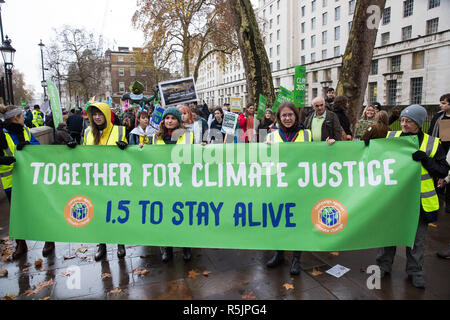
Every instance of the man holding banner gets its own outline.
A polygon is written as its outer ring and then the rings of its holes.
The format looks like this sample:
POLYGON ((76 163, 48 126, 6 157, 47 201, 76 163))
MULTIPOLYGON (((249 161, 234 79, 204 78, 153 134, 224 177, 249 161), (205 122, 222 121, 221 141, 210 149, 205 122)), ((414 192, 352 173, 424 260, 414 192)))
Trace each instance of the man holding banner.
MULTIPOLYGON (((440 143, 439 138, 432 137, 422 132, 421 127, 427 115, 426 109, 419 105, 410 105, 401 112, 401 131, 389 131, 386 138, 392 138, 415 135, 418 137, 420 149, 412 154, 413 160, 421 162, 421 180, 420 213, 418 225, 413 247, 406 247, 406 254, 407 260, 406 267, 406 271, 414 286, 418 288, 424 288, 425 284, 423 267, 426 236, 428 223, 436 221, 439 208, 439 200, 434 187, 433 178, 442 178, 447 175, 449 168, 444 150, 440 143)), ((391 272, 394 258, 396 250, 395 246, 379 248, 377 263, 380 267, 382 277, 391 272)))

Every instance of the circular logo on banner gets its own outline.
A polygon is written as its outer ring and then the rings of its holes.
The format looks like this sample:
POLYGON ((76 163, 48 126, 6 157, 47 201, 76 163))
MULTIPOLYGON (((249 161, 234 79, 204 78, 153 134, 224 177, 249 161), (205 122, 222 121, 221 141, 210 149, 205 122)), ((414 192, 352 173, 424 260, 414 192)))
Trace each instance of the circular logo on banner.
POLYGON ((311 219, 314 226, 317 230, 325 234, 334 234, 338 233, 344 229, 346 225, 348 217, 347 210, 343 204, 338 201, 334 199, 323 199, 316 203, 312 210, 311 215, 311 219))
POLYGON ((91 222, 94 215, 94 209, 92 201, 88 198, 84 196, 80 195, 72 198, 68 201, 65 207, 64 213, 66 221, 72 226, 77 228, 86 226, 91 222))

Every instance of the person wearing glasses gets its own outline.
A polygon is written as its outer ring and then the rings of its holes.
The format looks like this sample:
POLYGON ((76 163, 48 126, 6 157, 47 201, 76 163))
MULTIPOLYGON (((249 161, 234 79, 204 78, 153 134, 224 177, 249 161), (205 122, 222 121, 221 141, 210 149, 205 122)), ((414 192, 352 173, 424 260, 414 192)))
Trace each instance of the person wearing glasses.
POLYGON ((325 103, 324 99, 320 97, 316 97, 312 102, 312 106, 314 111, 306 118, 305 123, 305 128, 311 130, 312 134, 312 141, 338 141, 342 140, 342 128, 337 115, 333 111, 326 110, 325 103))

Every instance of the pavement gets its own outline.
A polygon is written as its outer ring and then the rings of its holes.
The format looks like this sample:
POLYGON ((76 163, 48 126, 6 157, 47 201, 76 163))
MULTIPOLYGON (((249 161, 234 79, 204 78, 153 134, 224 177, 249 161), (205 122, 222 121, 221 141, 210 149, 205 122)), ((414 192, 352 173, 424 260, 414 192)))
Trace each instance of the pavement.
MULTIPOLYGON (((95 263, 96 244, 76 243, 57 243, 54 255, 44 258, 42 254, 43 242, 27 241, 29 252, 16 261, 5 260, 7 255, 0 260, 0 299, 27 300, 164 300, 389 300, 450 300, 450 260, 439 259, 435 252, 449 246, 450 238, 450 215, 441 209, 438 222, 429 225, 425 258, 425 269, 426 289, 417 289, 412 286, 404 270, 406 263, 405 248, 398 247, 391 275, 381 279, 379 288, 369 289, 367 283, 375 283, 366 272, 367 268, 375 263, 377 249, 337 252, 304 252, 301 258, 302 272, 297 276, 291 276, 289 272, 292 253, 287 251, 285 264, 273 269, 267 268, 265 264, 274 252, 253 250, 208 249, 192 248, 192 261, 186 262, 182 259, 182 248, 174 248, 174 258, 166 264, 162 262, 159 247, 126 246, 127 254, 125 258, 117 259, 117 245, 107 245, 107 258, 95 263), (324 272, 337 264, 347 267, 351 270, 341 277, 337 278, 324 272), (1 270, 7 270, 7 275, 2 274, 1 270), (42 258, 42 264, 34 265, 42 258)), ((16 242, 7 240, 9 227, 9 204, 4 197, 0 202, 0 236, 3 240, 0 246, 3 250, 13 250, 16 242)))

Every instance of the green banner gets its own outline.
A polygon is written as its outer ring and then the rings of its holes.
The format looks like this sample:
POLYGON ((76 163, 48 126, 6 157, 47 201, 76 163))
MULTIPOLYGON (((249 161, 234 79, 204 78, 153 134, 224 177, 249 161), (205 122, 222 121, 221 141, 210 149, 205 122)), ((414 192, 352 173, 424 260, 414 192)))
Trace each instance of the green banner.
POLYGON ((306 78, 306 67, 304 66, 296 66, 295 68, 294 85, 294 93, 293 91, 294 98, 294 102, 297 107, 304 108, 305 106, 305 100, 306 78))
POLYGON ((419 216, 420 190, 420 163, 413 161, 411 155, 417 148, 417 137, 372 140, 367 148, 362 141, 338 142, 329 147, 326 142, 267 144, 170 145, 130 146, 123 151, 114 146, 82 146, 72 149, 62 146, 31 145, 16 153, 17 162, 14 167, 10 233, 11 238, 45 241, 187 247, 277 250, 333 251, 354 250, 387 246, 413 246, 419 216))
POLYGON ((53 82, 49 81, 47 81, 48 92, 54 123, 55 128, 57 128, 59 123, 63 122, 62 110, 61 109, 59 95, 58 89, 56 87, 53 82))
POLYGON ((257 119, 261 121, 264 117, 265 116, 265 112, 267 104, 267 98, 261 94, 259 95, 258 106, 257 115, 257 119))
POLYGON ((276 112, 280 104, 286 101, 292 101, 293 103, 293 92, 281 86, 280 85, 280 89, 276 97, 272 111, 276 112))

